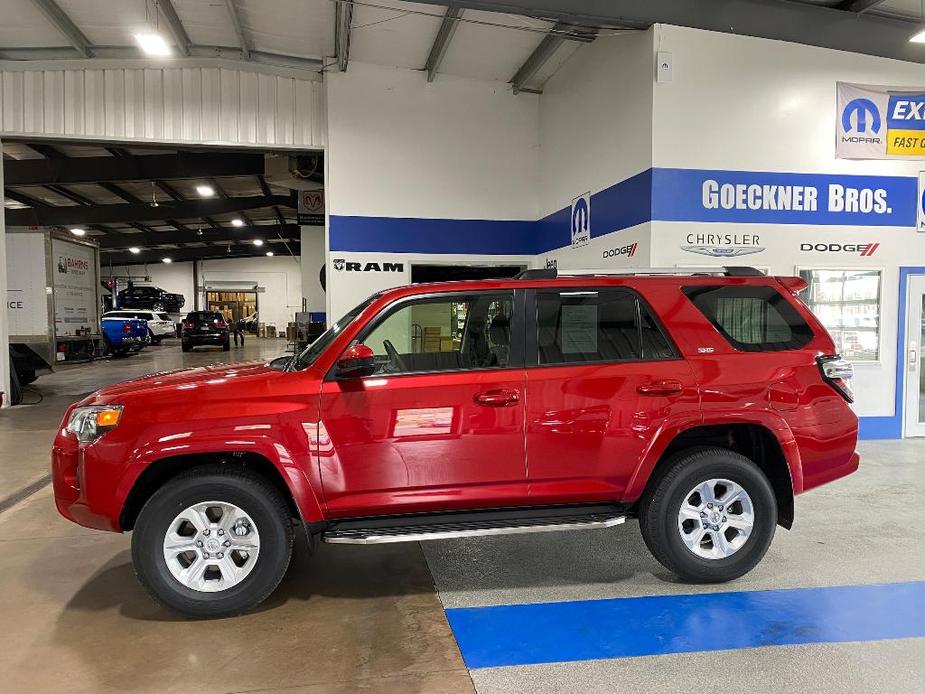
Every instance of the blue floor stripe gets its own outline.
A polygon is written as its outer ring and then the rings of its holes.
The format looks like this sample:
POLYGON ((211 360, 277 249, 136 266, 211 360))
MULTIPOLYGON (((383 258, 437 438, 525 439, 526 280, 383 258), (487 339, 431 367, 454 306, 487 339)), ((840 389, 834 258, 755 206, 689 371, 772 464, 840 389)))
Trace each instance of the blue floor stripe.
POLYGON ((633 598, 448 609, 446 614, 468 668, 478 668, 748 648, 763 646, 883 640, 925 636, 925 581, 919 582, 633 598))

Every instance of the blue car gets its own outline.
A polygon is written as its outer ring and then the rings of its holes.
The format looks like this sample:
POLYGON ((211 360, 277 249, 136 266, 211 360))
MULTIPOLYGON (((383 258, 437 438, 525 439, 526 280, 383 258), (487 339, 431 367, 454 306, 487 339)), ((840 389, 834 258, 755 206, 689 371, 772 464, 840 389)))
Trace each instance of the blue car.
POLYGON ((140 351, 149 341, 149 333, 146 321, 132 318, 104 317, 101 322, 103 338, 111 355, 115 357, 125 356, 132 351, 140 351))

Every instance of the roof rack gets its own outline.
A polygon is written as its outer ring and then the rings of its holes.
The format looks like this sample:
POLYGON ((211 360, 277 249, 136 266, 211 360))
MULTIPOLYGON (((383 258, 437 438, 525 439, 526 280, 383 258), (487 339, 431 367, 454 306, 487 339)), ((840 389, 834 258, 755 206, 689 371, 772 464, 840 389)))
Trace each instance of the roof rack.
POLYGON ((522 271, 514 278, 524 280, 555 279, 559 277, 586 276, 656 276, 661 275, 674 276, 678 275, 691 276, 723 276, 734 277, 765 276, 764 272, 753 267, 747 266, 726 266, 722 267, 670 268, 630 268, 623 270, 589 269, 564 270, 560 273, 556 268, 531 269, 522 271))

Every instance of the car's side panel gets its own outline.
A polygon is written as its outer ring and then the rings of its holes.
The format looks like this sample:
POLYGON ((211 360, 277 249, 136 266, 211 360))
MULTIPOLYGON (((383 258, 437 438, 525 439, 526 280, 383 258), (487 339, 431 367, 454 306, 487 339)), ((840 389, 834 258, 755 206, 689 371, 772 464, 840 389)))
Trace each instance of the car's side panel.
POLYGON ((623 498, 628 484, 646 453, 653 435, 667 427, 677 428, 698 424, 701 420, 698 391, 691 370, 684 360, 672 360, 531 368, 527 370, 527 461, 531 503, 538 504, 612 500, 623 498), (646 387, 667 380, 677 384, 680 392, 664 394, 644 394, 646 387))

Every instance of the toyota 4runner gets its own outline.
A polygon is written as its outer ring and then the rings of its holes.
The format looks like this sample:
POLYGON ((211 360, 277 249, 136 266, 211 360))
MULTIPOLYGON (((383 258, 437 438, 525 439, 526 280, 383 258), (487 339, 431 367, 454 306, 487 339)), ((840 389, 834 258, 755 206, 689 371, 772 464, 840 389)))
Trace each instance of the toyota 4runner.
POLYGON ((858 419, 849 407, 851 366, 839 358, 831 337, 796 295, 806 284, 796 277, 767 277, 749 267, 719 270, 558 275, 555 270, 528 271, 515 279, 406 286, 377 293, 349 312, 302 353, 265 363, 212 366, 157 374, 102 389, 68 408, 52 449, 56 506, 65 517, 90 528, 132 532, 132 556, 139 579, 157 602, 189 616, 223 616, 246 611, 266 599, 284 576, 296 535, 331 543, 368 544, 512 533, 605 528, 638 518, 643 538, 657 560, 686 581, 726 582, 750 571, 767 551, 777 526, 792 527, 795 495, 855 471, 858 419))

